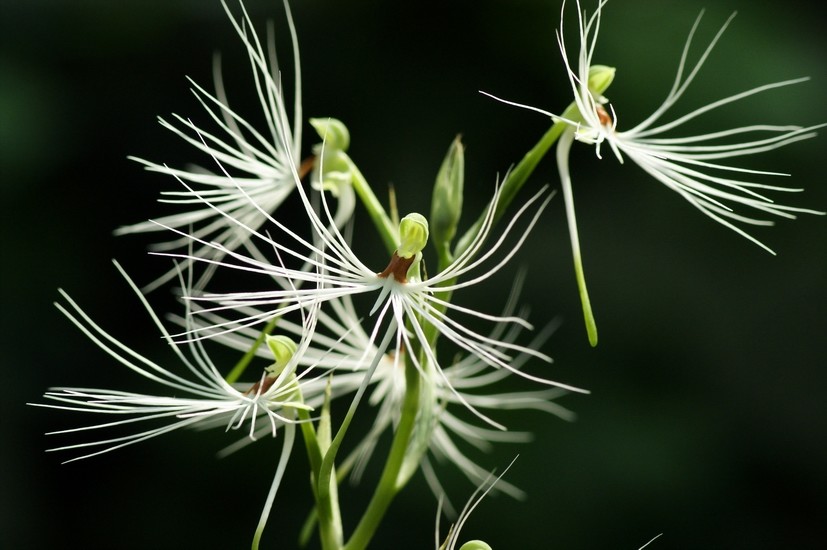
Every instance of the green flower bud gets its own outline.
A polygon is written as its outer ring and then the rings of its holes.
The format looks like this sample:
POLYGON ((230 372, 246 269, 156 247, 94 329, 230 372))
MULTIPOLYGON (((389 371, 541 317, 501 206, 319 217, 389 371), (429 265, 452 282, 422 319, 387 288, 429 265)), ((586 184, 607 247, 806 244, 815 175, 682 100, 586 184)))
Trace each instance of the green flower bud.
POLYGON ((473 540, 463 544, 460 548, 460 550, 492 550, 492 547, 483 541, 477 540, 473 540))
POLYGON ((345 125, 340 120, 329 118, 313 118, 308 121, 313 126, 324 143, 314 145, 313 150, 316 160, 313 168, 312 181, 315 188, 327 192, 338 198, 351 185, 352 179, 351 166, 345 153, 350 141, 349 133, 345 125))
POLYGON ((446 250, 455 235, 462 209, 464 178, 464 148, 458 136, 451 145, 437 175, 432 197, 430 221, 435 244, 441 256, 446 250))
POLYGON ((614 79, 616 68, 603 65, 593 65, 589 67, 588 87, 590 92, 597 98, 601 98, 603 94, 609 87, 614 79))
POLYGON ((325 148, 343 151, 348 149, 350 141, 349 131, 343 123, 337 119, 331 118, 312 118, 308 120, 325 144, 325 148))
POLYGON ((266 342, 274 357, 275 363, 265 369, 271 377, 278 376, 291 360, 297 351, 297 345, 292 339, 286 336, 278 335, 277 336, 267 335, 266 342))
POLYGON ((421 252, 427 243, 429 232, 428 220, 420 214, 416 213, 411 213, 406 216, 400 221, 399 228, 400 243, 396 252, 399 257, 407 259, 412 257, 421 252))

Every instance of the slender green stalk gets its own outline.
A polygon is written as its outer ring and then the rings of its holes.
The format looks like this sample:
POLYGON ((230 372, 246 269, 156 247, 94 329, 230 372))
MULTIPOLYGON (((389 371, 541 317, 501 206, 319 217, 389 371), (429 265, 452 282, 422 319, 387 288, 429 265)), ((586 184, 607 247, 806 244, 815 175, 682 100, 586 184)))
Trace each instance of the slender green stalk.
MULTIPOLYGON (((494 224, 501 218, 507 208, 543 158, 557 141, 562 133, 566 128, 566 123, 559 121, 553 124, 543 135, 538 142, 508 174, 503 182, 494 216, 494 224)), ((439 255, 439 271, 443 270, 452 262, 454 257, 461 255, 471 244, 481 229, 485 216, 485 211, 458 241, 453 253, 444 252, 439 255)), ((439 331, 434 327, 425 327, 425 333, 430 344, 434 346, 439 335, 439 331)), ((571 120, 577 113, 576 105, 572 104, 563 115, 571 120)), ((440 299, 449 302, 451 298, 451 293, 447 292, 440 295, 440 299)), ((436 306, 440 311, 444 312, 446 306, 436 306)), ((446 286, 454 284, 455 280, 445 282, 446 286)))
MULTIPOLYGON (((510 170, 503 181, 494 217, 494 224, 498 221, 512 201, 531 175, 539 163, 559 137, 567 126, 563 121, 557 121, 544 134, 537 143, 512 170, 510 170)), ((454 251, 454 256, 458 256, 468 248, 482 227, 485 214, 484 212, 458 241, 454 251)), ((563 115, 568 115, 571 107, 563 115)))
MULTIPOLYGON (((336 550, 340 549, 343 542, 343 529, 338 497, 338 481, 335 477, 335 465, 334 464, 333 475, 325 484, 325 516, 319 525, 321 530, 327 533, 326 539, 336 542, 336 550)), ((317 425, 317 439, 322 456, 326 454, 331 445, 332 429, 332 423, 330 411, 331 391, 330 378, 325 389, 325 397, 321 413, 317 425)), ((321 485, 324 477, 321 473, 324 469, 324 457, 321 462, 318 479, 321 485)))
MULTIPOLYGON (((318 480, 323 458, 322 450, 308 410, 299 409, 298 413, 304 441, 311 469, 311 486, 316 507, 313 517, 319 524, 319 532, 321 544, 324 550, 339 550, 341 546, 342 535, 341 526, 341 519, 338 515, 338 506, 333 505, 337 499, 331 499, 330 504, 323 507, 320 502, 318 487, 318 480)), ((313 524, 306 523, 299 538, 306 543, 310 535, 309 530, 313 524)))
POLYGON ((398 234, 397 226, 391 221, 384 208, 377 198, 364 176, 349 156, 343 154, 348 164, 351 172, 352 182, 354 189, 367 210, 379 233, 389 253, 393 253, 396 249, 398 245, 398 234))
POLYGON ((579 244, 579 239, 576 220, 570 174, 568 166, 569 151, 574 139, 574 131, 569 129, 560 140, 557 151, 557 163, 560 174, 570 236, 576 277, 580 297, 583 311, 585 324, 589 341, 592 347, 597 346, 597 327, 591 307, 585 280, 579 244))
MULTIPOLYGON (((357 391, 335 436, 331 442, 328 449, 323 454, 322 459, 315 482, 315 489, 317 497, 317 508, 321 531, 323 523, 332 521, 334 512, 338 513, 338 506, 336 502, 336 498, 331 487, 336 487, 335 468, 335 462, 338 451, 354 416, 359 403, 381 359, 381 355, 377 352, 365 376, 364 381, 357 391)), ((378 349, 386 349, 396 332, 396 321, 392 320, 378 349)), ((337 546, 329 548, 341 548, 340 541, 337 546)))
POLYGON ((410 439, 415 427, 419 406, 421 381, 419 372, 411 361, 406 361, 406 391, 401 411, 401 415, 387 460, 377 487, 366 510, 351 537, 345 545, 343 550, 362 550, 366 548, 383 518, 391 502, 401 488, 398 483, 399 477, 408 448, 410 439))
POLYGON ((322 461, 322 457, 317 439, 315 430, 312 423, 312 419, 309 411, 302 409, 298 409, 298 414, 303 437, 311 469, 314 473, 318 471, 322 461))

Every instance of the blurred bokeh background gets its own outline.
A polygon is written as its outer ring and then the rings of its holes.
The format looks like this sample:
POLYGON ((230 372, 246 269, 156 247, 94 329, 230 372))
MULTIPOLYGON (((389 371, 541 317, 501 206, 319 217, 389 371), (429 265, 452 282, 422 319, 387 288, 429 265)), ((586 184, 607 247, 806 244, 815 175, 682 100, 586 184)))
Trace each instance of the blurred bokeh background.
MULTIPOLYGON (((465 527, 465 536, 486 539, 495 548, 638 548, 658 533, 665 533, 651 548, 817 548, 827 540, 827 221, 811 215, 754 233, 779 253, 776 258, 711 221, 634 167, 580 145, 571 160, 585 266, 601 338, 599 348, 589 349, 582 325, 561 199, 555 199, 517 262, 529 268, 526 290, 537 325, 559 315, 564 323, 545 348, 555 359, 548 376, 593 390, 590 396, 568 396, 560 402, 579 414, 574 424, 534 413, 503 416, 509 427, 534 431, 536 441, 476 456, 484 468, 501 469, 520 454, 507 479, 529 492, 525 502, 498 496, 485 500, 465 527)), ((111 236, 114 227, 158 215, 157 194, 174 182, 142 171, 127 154, 176 165, 204 160, 154 121, 173 112, 206 124, 206 116, 188 90, 185 74, 211 88, 213 53, 221 51, 229 95, 245 113, 255 114, 245 54, 217 0, 2 1, 0 67, 2 290, 0 505, 0 546, 7 548, 241 548, 247 545, 269 486, 280 442, 267 441, 221 461, 214 454, 233 437, 220 433, 178 433, 79 463, 59 465, 68 456, 43 452, 59 442, 44 432, 87 423, 93 419, 29 407, 51 385, 134 387, 135 377, 110 361, 54 310, 57 286, 66 289, 103 327, 159 360, 167 355, 143 312, 108 260, 117 258, 143 283, 166 268, 165 260, 145 256, 146 238, 111 236)), ((352 131, 352 156, 377 189, 393 183, 403 211, 427 211, 429 189, 449 142, 461 132, 466 151, 468 209, 479 209, 497 179, 546 130, 543 116, 503 106, 477 93, 479 89, 559 113, 571 101, 553 32, 559 22, 560 1, 350 2, 295 0, 292 7, 301 45, 305 114, 340 117, 352 131)), ((607 5, 596 60, 619 68, 609 96, 627 127, 652 112, 670 88, 681 49, 695 17, 705 8, 693 59, 734 10, 739 12, 675 114, 760 84, 809 74, 811 82, 761 95, 709 115, 693 129, 708 131, 759 122, 805 125, 827 121, 825 18, 818 2, 726 0, 615 0, 607 5)), ((738 162, 743 166, 793 173, 784 182, 807 190, 779 201, 827 210, 824 131, 818 138, 738 162)), ((394 504, 375 548, 432 548, 436 502, 418 476, 394 504)), ((265 547, 291 548, 309 505, 299 447, 265 535, 265 547)), ((248 0, 255 21, 274 20, 283 64, 291 75, 284 10, 277 0, 248 0)), ((476 296, 494 309, 505 299, 514 271, 506 271, 476 296)), ((558 184, 552 159, 540 166, 528 188, 558 184)), ((361 509, 368 489, 343 489, 343 505, 361 509)), ((460 479, 446 483, 459 504, 475 487, 460 479)), ((162 309, 173 303, 160 292, 152 298, 162 309)))

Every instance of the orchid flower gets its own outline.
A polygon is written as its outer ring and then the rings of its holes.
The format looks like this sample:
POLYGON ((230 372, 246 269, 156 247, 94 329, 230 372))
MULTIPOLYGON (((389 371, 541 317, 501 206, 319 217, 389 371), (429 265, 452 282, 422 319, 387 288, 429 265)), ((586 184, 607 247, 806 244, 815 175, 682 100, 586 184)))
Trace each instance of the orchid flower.
MULTIPOLYGON (((193 233, 200 238, 213 240, 232 250, 245 244, 248 235, 204 205, 199 197, 207 197, 250 227, 259 227, 266 219, 262 212, 274 212, 293 191, 295 186, 291 166, 300 162, 302 131, 301 75, 297 37, 288 4, 284 3, 292 41, 295 85, 292 122, 288 116, 280 70, 276 55, 273 31, 268 29, 267 45, 262 44, 242 3, 242 22, 236 20, 224 0, 222 4, 247 52, 259 105, 267 127, 262 131, 240 116, 230 105, 217 57, 214 68, 215 95, 191 80, 192 92, 218 130, 211 131, 178 114, 170 121, 160 118, 160 124, 200 151, 236 172, 233 177, 197 166, 180 169, 135 157, 129 157, 144 165, 147 170, 169 175, 187 182, 199 191, 163 191, 161 201, 182 207, 183 211, 119 228, 115 234, 139 233, 161 231, 166 227, 185 228, 194 227, 193 233), (257 207, 250 204, 250 196, 256 201, 257 207)), ((155 250, 174 250, 187 245, 188 239, 179 238, 153 245, 155 250)), ((153 289, 175 277, 174 268, 146 288, 153 289)), ((196 254, 221 254, 215 249, 202 245, 196 254)), ((301 169, 303 176, 312 167, 306 164, 301 169)))
POLYGON ((774 254, 770 248, 735 223, 762 226, 775 224, 764 215, 794 219, 800 213, 824 215, 821 211, 777 204, 762 192, 799 192, 803 189, 761 183, 759 178, 784 176, 788 174, 739 167, 728 163, 725 159, 759 154, 814 137, 823 124, 809 126, 753 124, 682 137, 660 137, 666 133, 719 108, 756 94, 806 81, 807 76, 758 86, 715 101, 667 121, 663 121, 666 114, 686 92, 732 19, 727 20, 694 64, 688 63, 690 46, 703 14, 699 15, 691 29, 683 50, 672 87, 662 104, 640 123, 627 130, 620 130, 619 113, 603 94, 615 77, 615 68, 592 63, 606 0, 601 0, 592 16, 582 9, 578 0, 578 46, 574 57, 569 54, 563 28, 564 1, 557 38, 574 100, 570 108, 561 115, 486 94, 504 103, 536 111, 568 126, 561 136, 557 146, 557 163, 562 185, 577 280, 590 341, 596 345, 597 332, 585 282, 573 199, 569 152, 573 141, 594 145, 597 157, 601 158, 604 143, 621 164, 628 157, 656 180, 677 193, 705 215, 774 254), (736 211, 739 206, 754 210, 758 214, 743 214, 736 211))
MULTIPOLYGON (((264 432, 276 437, 280 428, 284 431, 282 448, 275 475, 255 534, 253 548, 257 547, 276 493, 284 474, 295 438, 298 411, 312 411, 313 407, 306 404, 304 395, 308 382, 319 375, 314 365, 299 372, 297 368, 312 339, 317 321, 317 307, 302 313, 302 336, 298 344, 288 337, 278 336, 268 339, 268 346, 276 362, 263 370, 258 380, 250 385, 232 385, 223 377, 200 341, 190 342, 188 356, 173 339, 136 285, 116 262, 118 269, 136 294, 183 369, 175 369, 158 363, 129 348, 92 320, 67 293, 60 291, 68 305, 56 304, 57 308, 94 343, 115 360, 142 377, 156 383, 165 390, 156 395, 118 390, 64 387, 51 388, 44 396, 50 403, 31 403, 38 407, 97 414, 113 419, 98 424, 50 432, 49 436, 105 432, 148 424, 154 426, 125 435, 55 447, 49 451, 79 451, 87 453, 65 461, 70 462, 102 454, 184 428, 206 428, 223 426, 226 431, 246 429, 246 438, 254 440, 264 432)), ((323 386, 315 384, 306 397, 316 401, 313 391, 323 391, 323 386)))

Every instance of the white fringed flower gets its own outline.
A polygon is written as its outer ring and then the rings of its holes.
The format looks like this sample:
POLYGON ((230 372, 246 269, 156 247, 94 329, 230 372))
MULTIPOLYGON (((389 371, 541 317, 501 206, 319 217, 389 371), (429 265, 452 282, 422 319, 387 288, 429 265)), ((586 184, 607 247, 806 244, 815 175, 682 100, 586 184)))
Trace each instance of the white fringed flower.
MULTIPOLYGON (((288 116, 280 70, 276 56, 273 32, 269 28, 266 50, 255 31, 249 16, 240 2, 244 18, 238 23, 223 0, 224 8, 247 51, 255 89, 266 126, 262 132, 230 108, 218 60, 214 67, 216 93, 212 94, 191 80, 193 93, 201 104, 216 128, 214 132, 176 114, 171 122, 160 118, 161 125, 213 159, 219 160, 224 168, 218 174, 196 165, 182 170, 132 156, 150 171, 166 174, 187 182, 199 191, 169 191, 162 193, 161 201, 181 206, 184 211, 144 222, 119 228, 115 234, 139 233, 157 231, 170 227, 186 229, 193 226, 194 236, 215 241, 230 250, 245 244, 248 235, 203 204, 199 197, 207 197, 250 227, 258 227, 267 219, 260 211, 274 212, 294 189, 295 184, 291 167, 299 164, 302 132, 301 75, 297 37, 287 1, 285 7, 292 41, 295 82, 292 122, 288 116), (254 199, 259 208, 252 206, 249 198, 254 199), (232 178, 224 170, 231 170, 235 174, 232 178)), ((189 239, 176 239, 154 245, 154 250, 172 250, 187 246, 189 239)), ((147 288, 154 288, 176 276, 174 268, 147 288)), ((202 245, 196 254, 221 254, 216 250, 202 245)), ((303 176, 310 166, 302 168, 303 176)))
MULTIPOLYGON (((189 337, 214 337, 222 331, 236 331, 290 311, 351 296, 373 294, 375 301, 369 314, 376 320, 367 335, 373 348, 365 348, 359 362, 368 362, 376 369, 378 361, 371 361, 377 348, 380 355, 400 356, 403 350, 416 350, 407 356, 422 373, 424 362, 433 365, 447 387, 451 386, 432 345, 438 334, 490 367, 502 369, 534 381, 575 391, 581 390, 522 372, 511 365, 512 354, 524 353, 550 362, 547 356, 535 350, 481 334, 454 319, 453 312, 490 322, 530 326, 524 319, 513 316, 490 315, 446 301, 440 296, 480 283, 493 275, 515 255, 550 199, 544 188, 518 210, 501 235, 490 244, 486 244, 493 226, 499 187, 491 201, 480 230, 468 248, 443 270, 424 280, 419 274, 421 251, 427 240, 427 223, 421 215, 410 215, 403 219, 399 247, 384 270, 378 273, 365 265, 352 250, 348 241, 335 226, 324 194, 320 197, 326 223, 317 215, 303 186, 296 175, 297 190, 312 228, 313 237, 307 240, 268 214, 269 224, 267 233, 248 226, 203 196, 206 203, 252 235, 258 249, 275 251, 278 261, 271 263, 227 249, 216 243, 203 241, 190 234, 197 243, 215 248, 224 255, 222 260, 173 254, 188 261, 200 261, 241 271, 263 274, 271 280, 282 280, 281 289, 252 292, 217 293, 197 293, 186 298, 216 305, 200 311, 223 314, 249 307, 257 308, 257 312, 229 321, 202 328, 189 337), (519 221, 538 203, 526 226, 501 258, 494 259, 519 221), (297 269, 289 267, 285 262, 297 260, 302 266, 297 269)), ((464 399, 460 393, 454 393, 460 402, 495 427, 501 428, 464 399)), ((366 374, 365 384, 374 376, 372 371, 366 374)))
POLYGON ((96 450, 68 460, 69 462, 98 455, 183 428, 220 426, 228 430, 245 430, 249 438, 254 439, 263 432, 276 436, 278 428, 295 423, 296 409, 313 410, 305 401, 304 393, 311 371, 310 367, 297 374, 297 369, 312 339, 317 321, 317 311, 313 307, 303 317, 301 341, 284 360, 277 360, 278 369, 265 369, 255 384, 236 385, 228 383, 205 351, 202 341, 187 343, 188 354, 176 343, 139 290, 118 264, 115 264, 133 289, 176 357, 184 366, 179 370, 158 364, 126 346, 93 321, 64 291, 60 292, 69 305, 56 304, 59 310, 91 340, 115 360, 139 375, 167 389, 165 393, 156 395, 103 389, 61 387, 50 389, 44 396, 53 403, 34 405, 48 408, 100 414, 114 419, 105 423, 53 432, 48 435, 61 435, 129 428, 146 423, 154 426, 126 435, 53 448, 49 451, 96 450))
MULTIPOLYGON (((316 377, 305 381, 303 386, 304 402, 315 409, 322 406, 326 387, 332 399, 353 393, 361 386, 377 350, 362 327, 362 323, 349 296, 331 300, 316 312, 316 326, 305 350, 297 359, 299 367, 316 368, 322 367, 335 375, 328 377, 316 377)), ((256 346, 255 342, 261 338, 261 331, 248 326, 229 332, 219 328, 232 323, 229 319, 211 312, 196 309, 189 317, 172 316, 172 320, 180 326, 192 329, 210 340, 244 353, 254 348, 257 356, 268 359, 270 352, 263 346, 256 346)), ((300 339, 305 335, 305 325, 280 317, 275 324, 279 332, 300 339)), ((389 357, 383 357, 372 382, 380 385, 385 377, 383 373, 402 367, 389 357)), ((262 315, 260 310, 250 307, 240 307, 235 312, 250 317, 258 317, 262 315)), ((239 442, 233 449, 248 444, 249 440, 239 442)))
POLYGON ((328 370, 317 364, 298 372, 297 368, 313 337, 317 320, 318 307, 311 307, 302 312, 302 330, 298 346, 288 338, 275 338, 270 346, 276 361, 262 372, 257 382, 242 387, 228 383, 208 355, 200 341, 188 342, 189 357, 174 341, 139 289, 116 262, 118 269, 133 289, 175 356, 183 365, 182 374, 149 359, 123 344, 93 321, 64 291, 60 292, 69 305, 55 304, 87 337, 115 360, 141 376, 162 386, 166 391, 157 395, 105 389, 61 387, 50 389, 44 396, 51 403, 31 403, 38 407, 98 414, 113 419, 99 424, 51 432, 46 435, 61 435, 104 432, 150 424, 154 426, 124 435, 52 448, 50 451, 81 451, 85 453, 66 462, 92 457, 184 428, 202 428, 223 427, 227 430, 245 430, 248 441, 267 433, 274 437, 283 430, 281 451, 272 483, 254 535, 253 548, 257 548, 290 456, 295 438, 299 410, 314 410, 304 399, 320 403, 319 396, 312 393, 325 391, 323 385, 314 382, 312 389, 307 384, 318 380, 313 377, 324 377, 328 370))
MULTIPOLYGON (((824 124, 809 126, 754 124, 684 137, 661 137, 662 135, 718 108, 762 92, 803 82, 809 78, 798 78, 759 86, 715 101, 666 122, 662 119, 684 94, 732 19, 727 20, 691 69, 687 70, 687 60, 692 39, 701 19, 697 18, 686 41, 672 88, 663 103, 645 120, 628 130, 620 131, 618 112, 603 95, 615 75, 615 68, 592 64, 605 0, 600 1, 594 14, 588 16, 577 1, 579 44, 576 57, 570 58, 564 38, 562 13, 557 38, 574 97, 573 106, 562 117, 537 108, 492 97, 508 104, 533 110, 569 125, 557 145, 557 160, 564 196, 577 277, 588 325, 591 315, 582 267, 569 168, 569 151, 573 140, 595 145, 597 157, 601 159, 601 147, 605 142, 621 164, 627 156, 652 177, 677 193, 707 216, 772 253, 771 249, 735 223, 762 226, 774 224, 766 215, 795 219, 797 213, 825 214, 814 210, 777 204, 761 192, 797 192, 802 190, 756 182, 763 176, 783 176, 787 174, 738 167, 728 163, 728 159, 762 153, 812 137, 824 124), (738 207, 751 209, 757 213, 742 214, 736 211, 738 207)), ((596 343, 596 329, 590 326, 590 335, 596 343)))

